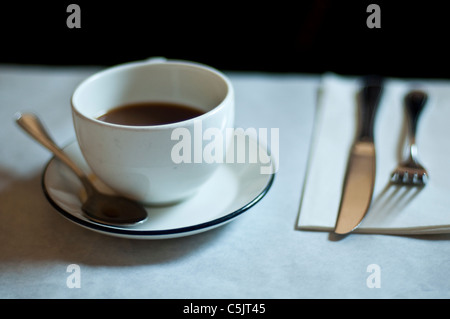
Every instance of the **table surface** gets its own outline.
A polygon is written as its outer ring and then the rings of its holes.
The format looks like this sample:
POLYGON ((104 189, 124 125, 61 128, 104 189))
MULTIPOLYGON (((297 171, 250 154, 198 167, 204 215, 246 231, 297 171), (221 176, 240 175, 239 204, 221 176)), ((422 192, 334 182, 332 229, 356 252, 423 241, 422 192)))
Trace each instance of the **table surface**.
POLYGON ((226 298, 285 298, 289 299, 312 298, 450 298, 450 278, 448 274, 450 255, 449 235, 418 236, 354 235, 336 238, 326 232, 298 231, 296 226, 313 125, 316 91, 320 83, 320 76, 301 74, 228 73, 236 91, 236 127, 280 128, 279 168, 271 189, 261 201, 234 221, 222 227, 189 237, 160 240, 132 240, 103 235, 80 227, 59 215, 46 199, 41 188, 42 170, 52 155, 19 130, 13 120, 16 111, 32 111, 40 116, 60 146, 75 139, 69 102, 71 94, 78 83, 101 67, 63 67, 0 65, 0 298, 226 298), (79 287, 71 288, 70 281, 76 273, 79 287))

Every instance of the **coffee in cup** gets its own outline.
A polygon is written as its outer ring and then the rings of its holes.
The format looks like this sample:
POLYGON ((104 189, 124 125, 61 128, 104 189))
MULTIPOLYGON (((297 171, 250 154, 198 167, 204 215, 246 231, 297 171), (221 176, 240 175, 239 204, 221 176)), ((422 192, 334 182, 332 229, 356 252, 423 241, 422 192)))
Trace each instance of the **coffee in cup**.
POLYGON ((204 130, 211 128, 222 131, 225 137, 227 128, 232 128, 234 123, 234 91, 231 83, 225 75, 216 69, 197 63, 181 61, 144 61, 123 64, 102 71, 88 78, 77 87, 71 99, 73 119, 77 139, 84 158, 95 175, 107 185, 118 193, 148 204, 168 204, 183 200, 193 195, 211 176, 220 164, 203 162, 179 163, 172 159, 172 150, 177 141, 173 139, 172 133, 178 128, 182 128, 196 135, 199 126, 204 130))

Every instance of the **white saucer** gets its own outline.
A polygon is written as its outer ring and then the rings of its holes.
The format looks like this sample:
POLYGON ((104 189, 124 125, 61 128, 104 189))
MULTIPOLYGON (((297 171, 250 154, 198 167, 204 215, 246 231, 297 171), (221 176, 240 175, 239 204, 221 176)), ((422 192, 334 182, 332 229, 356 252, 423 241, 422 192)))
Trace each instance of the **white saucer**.
MULTIPOLYGON (((206 231, 228 223, 246 211, 264 197, 273 182, 274 174, 261 174, 261 163, 229 164, 222 164, 209 181, 205 183, 195 196, 179 204, 163 207, 146 207, 148 214, 148 219, 143 223, 133 226, 121 227, 104 225, 92 221, 85 217, 81 209, 80 195, 84 192, 81 184, 75 175, 63 164, 58 159, 52 158, 44 169, 42 180, 43 190, 48 200, 56 209, 60 213, 71 221, 88 229, 112 236, 142 239, 159 239, 179 237, 191 235, 206 231)), ((83 169, 89 174, 90 170, 84 160, 77 142, 73 142, 63 150, 83 169)), ((97 186, 105 191, 110 191, 96 180, 97 186)), ((273 165, 273 161, 263 166, 273 165)))

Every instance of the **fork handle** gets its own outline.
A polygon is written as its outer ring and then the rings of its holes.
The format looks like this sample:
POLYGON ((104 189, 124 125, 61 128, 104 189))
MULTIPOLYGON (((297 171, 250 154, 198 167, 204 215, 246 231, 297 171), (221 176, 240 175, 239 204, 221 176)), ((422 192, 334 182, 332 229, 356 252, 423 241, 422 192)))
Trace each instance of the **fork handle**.
POLYGON ((413 144, 415 144, 415 137, 419 118, 422 111, 428 99, 426 92, 415 90, 408 93, 405 97, 405 108, 408 119, 409 125, 409 130, 411 142, 413 144))

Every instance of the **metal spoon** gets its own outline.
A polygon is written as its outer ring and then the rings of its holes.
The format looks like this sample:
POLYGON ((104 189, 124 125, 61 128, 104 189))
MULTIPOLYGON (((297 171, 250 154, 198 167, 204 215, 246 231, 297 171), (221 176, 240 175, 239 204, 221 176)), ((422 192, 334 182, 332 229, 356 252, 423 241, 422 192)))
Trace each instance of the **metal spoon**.
POLYGON ((49 135, 40 121, 34 114, 26 113, 16 113, 16 121, 20 127, 24 129, 29 135, 49 150, 59 159, 71 169, 80 179, 86 191, 87 197, 81 208, 89 219, 99 223, 116 226, 127 226, 142 222, 147 219, 147 213, 143 206, 137 202, 123 197, 103 194, 97 190, 83 171, 57 146, 49 135))

